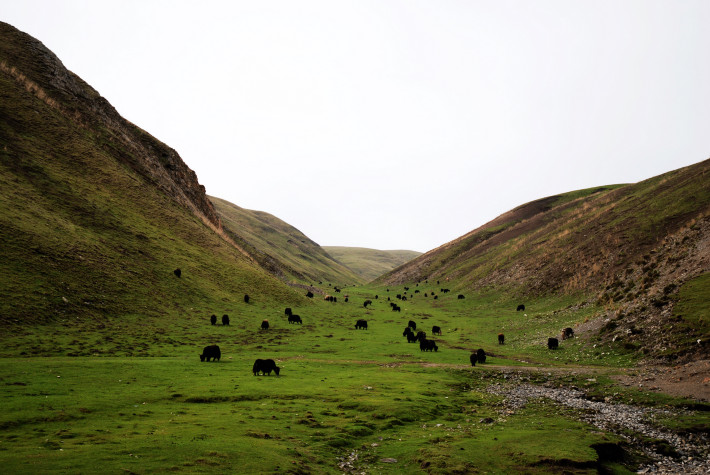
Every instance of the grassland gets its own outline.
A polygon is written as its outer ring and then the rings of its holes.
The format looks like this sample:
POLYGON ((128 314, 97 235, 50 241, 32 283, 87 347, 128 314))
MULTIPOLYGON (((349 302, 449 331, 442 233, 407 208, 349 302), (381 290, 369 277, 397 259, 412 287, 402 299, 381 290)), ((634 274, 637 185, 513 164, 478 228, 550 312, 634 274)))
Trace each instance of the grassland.
MULTIPOLYGON (((288 324, 281 305, 265 301, 230 307, 231 326, 210 325, 208 313, 197 311, 160 318, 129 317, 111 322, 89 321, 10 326, 0 339, 0 383, 5 388, 0 399, 0 460, 11 473, 125 471, 136 473, 174 472, 311 473, 410 473, 424 470, 431 473, 545 473, 563 469, 575 473, 594 473, 604 467, 621 474, 635 463, 631 457, 624 462, 606 460, 594 449, 601 444, 625 445, 620 436, 589 427, 573 413, 542 400, 511 414, 501 410, 501 398, 485 391, 491 383, 506 383, 505 369, 544 369, 542 381, 563 385, 585 385, 592 392, 591 374, 604 394, 621 391, 605 376, 623 372, 635 359, 620 346, 608 346, 582 335, 551 353, 543 343, 563 326, 575 326, 595 317, 601 309, 565 298, 527 302, 527 312, 515 312, 516 303, 500 295, 467 295, 464 300, 423 283, 411 289, 400 313, 391 311, 387 299, 403 289, 349 288, 349 303, 316 301, 292 308, 304 321, 303 325, 288 324), (428 333, 435 323, 443 328, 443 335, 435 337, 440 350, 424 353, 401 336, 410 318, 428 333), (276 359, 282 375, 253 377, 250 366, 257 357, 276 359), (201 363, 197 355, 206 344, 219 344, 223 359, 216 363, 201 363), (480 347, 488 351, 487 363, 471 368, 468 354, 480 347), (369 330, 354 330, 357 318, 367 318, 369 330), (495 342, 499 330, 507 334, 505 346, 495 342), (272 324, 268 331, 258 329, 264 317, 272 324), (375 301, 370 308, 361 306, 366 297, 375 301)), ((684 406, 685 402, 650 394, 644 404, 684 406)))

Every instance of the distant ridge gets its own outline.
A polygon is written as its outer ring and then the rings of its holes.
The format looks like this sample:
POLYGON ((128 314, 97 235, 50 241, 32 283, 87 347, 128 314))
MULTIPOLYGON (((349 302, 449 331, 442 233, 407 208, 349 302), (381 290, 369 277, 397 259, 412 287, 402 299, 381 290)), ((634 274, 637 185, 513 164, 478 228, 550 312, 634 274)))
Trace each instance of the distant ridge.
POLYGON ((416 251, 402 250, 380 250, 357 247, 327 246, 322 246, 326 251, 337 260, 351 269, 366 281, 370 281, 395 268, 421 255, 421 253, 416 251))
POLYGON ((363 279, 352 270, 332 258, 324 249, 293 226, 266 212, 247 210, 220 198, 210 197, 223 224, 225 232, 254 258, 261 266, 283 279, 315 284, 321 282, 352 285, 362 283, 363 279))

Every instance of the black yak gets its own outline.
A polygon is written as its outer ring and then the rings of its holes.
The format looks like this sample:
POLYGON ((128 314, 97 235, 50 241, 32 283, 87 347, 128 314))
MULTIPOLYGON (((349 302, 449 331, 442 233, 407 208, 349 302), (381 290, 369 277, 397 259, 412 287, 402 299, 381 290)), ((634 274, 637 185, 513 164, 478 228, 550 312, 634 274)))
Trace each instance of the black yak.
POLYGON ((178 268, 173 271, 175 276, 179 278, 181 277, 181 269, 178 268))
POLYGON ((210 321, 212 325, 215 325, 217 321, 217 317, 214 313, 210 318, 210 321))
POLYGON ((525 311, 525 305, 523 304, 521 304, 517 306, 516 311, 525 311))
POLYGON ((244 302, 248 304, 250 299, 249 295, 245 294, 244 297, 244 302))
POLYGON ((365 308, 369 305, 372 304, 372 301, 368 299, 364 301, 363 305, 365 308))
POLYGON ((477 353, 472 353, 470 356, 470 361, 471 365, 475 367, 477 360, 478 362, 478 357, 477 353))
POLYGON ((200 356, 200 361, 202 362, 206 361, 209 362, 211 358, 213 362, 219 361, 221 357, 221 352, 219 346, 215 345, 206 346, 203 350, 203 352, 200 356))
POLYGON ((561 335, 561 339, 564 340, 575 337, 574 336, 574 330, 570 327, 566 327, 568 328, 563 329, 561 335))
POLYGON ((355 329, 368 329, 368 325, 367 321, 363 319, 358 319, 355 325, 355 329))
POLYGON ((486 359, 486 354, 484 350, 482 349, 478 349, 476 353, 477 357, 477 360, 479 364, 485 363, 486 359))
POLYGON ((412 328, 408 326, 404 329, 402 336, 407 337, 408 335, 413 334, 412 328))
POLYGON ((410 320, 408 323, 408 326, 411 327, 412 330, 416 331, 416 323, 414 321, 410 320))
POLYGON ((432 327, 432 334, 442 335, 442 332, 440 327, 435 325, 435 326, 432 327))
POLYGON ((292 309, 290 308, 286 308, 285 311, 285 315, 289 316, 292 315, 292 309))
POLYGON ((226 314, 222 316, 222 324, 225 325, 229 325, 229 318, 226 314))
POLYGON ((459 294, 457 298, 459 299, 463 299, 466 297, 462 294, 459 294))
POLYGON ((420 351, 438 351, 438 347, 436 344, 434 340, 420 339, 420 351))
POLYGON ((314 294, 310 291, 308 291, 306 295, 306 297, 311 298, 315 297, 314 296, 314 294))
POLYGON ((503 333, 499 333, 498 336, 498 343, 502 345, 503 344, 504 344, 505 337, 503 333))
POLYGON ((255 377, 260 372, 265 375, 270 375, 272 371, 275 372, 276 376, 279 376, 280 369, 275 363, 274 359, 268 359, 264 360, 260 359, 256 359, 253 368, 253 373, 255 377))
POLYGON ((269 321, 266 319, 264 319, 261 324, 261 329, 264 330, 268 330, 270 325, 269 326, 269 321))
POLYGON ((300 316, 295 314, 293 314, 288 317, 288 321, 290 324, 297 323, 302 324, 302 321, 300 316))
POLYGON ((548 339, 547 345, 549 350, 557 349, 559 345, 559 342, 557 338, 551 338, 553 337, 549 338, 548 339))

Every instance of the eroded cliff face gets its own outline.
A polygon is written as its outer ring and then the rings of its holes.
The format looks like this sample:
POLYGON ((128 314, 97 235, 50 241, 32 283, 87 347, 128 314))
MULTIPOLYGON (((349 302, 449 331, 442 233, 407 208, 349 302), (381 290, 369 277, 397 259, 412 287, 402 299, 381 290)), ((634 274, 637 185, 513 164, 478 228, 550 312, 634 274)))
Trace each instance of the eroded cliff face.
POLYGON ((186 165, 177 152, 119 115, 110 103, 80 78, 66 68, 56 55, 39 41, 8 24, 0 22, 0 73, 11 77, 28 91, 81 127, 91 131, 104 149, 135 171, 148 182, 152 184, 190 210, 212 228, 221 232, 221 224, 212 204, 206 195, 204 186, 199 184, 196 174, 186 165))

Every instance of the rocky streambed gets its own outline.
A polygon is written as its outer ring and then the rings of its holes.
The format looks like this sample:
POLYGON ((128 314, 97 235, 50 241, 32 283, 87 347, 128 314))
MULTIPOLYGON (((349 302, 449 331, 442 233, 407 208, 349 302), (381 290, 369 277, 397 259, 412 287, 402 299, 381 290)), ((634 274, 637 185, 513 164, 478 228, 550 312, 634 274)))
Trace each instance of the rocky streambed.
POLYGON ((657 416, 677 414, 677 411, 647 408, 623 404, 590 400, 585 397, 585 393, 577 389, 542 386, 517 382, 513 384, 493 384, 486 388, 488 392, 504 397, 505 411, 517 410, 524 407, 530 400, 544 398, 550 399, 565 406, 579 410, 579 419, 589 423, 600 429, 617 434, 627 440, 632 446, 641 451, 654 462, 639 468, 638 473, 671 474, 710 474, 710 442, 705 434, 696 434, 682 435, 659 428, 652 423, 657 416), (650 444, 649 439, 663 442, 650 444))

